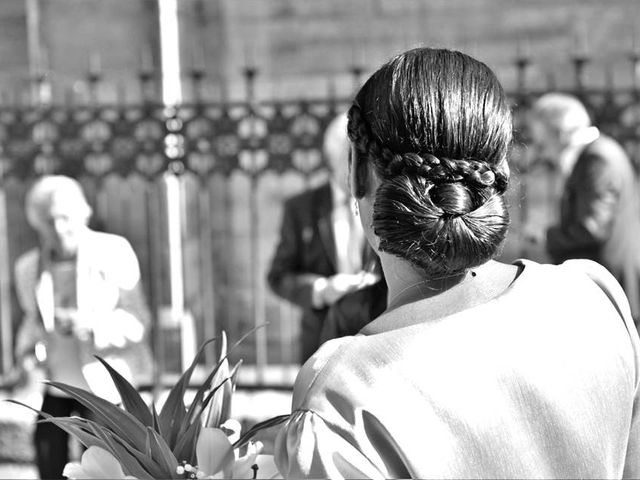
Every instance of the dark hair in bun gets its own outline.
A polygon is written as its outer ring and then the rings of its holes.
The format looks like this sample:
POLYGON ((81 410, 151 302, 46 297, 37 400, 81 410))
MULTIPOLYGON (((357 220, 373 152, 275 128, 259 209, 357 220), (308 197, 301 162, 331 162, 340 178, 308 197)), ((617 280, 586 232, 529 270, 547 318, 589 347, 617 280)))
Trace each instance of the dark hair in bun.
POLYGON ((459 52, 441 49, 419 48, 398 55, 373 74, 359 91, 349 111, 349 136, 355 147, 354 163, 356 188, 355 195, 361 197, 365 192, 367 168, 371 164, 382 182, 374 195, 373 228, 380 240, 379 249, 401 257, 432 274, 455 274, 484 263, 498 254, 507 231, 509 219, 503 196, 508 184, 509 172, 506 160, 512 137, 511 112, 504 92, 495 75, 485 64, 459 52))

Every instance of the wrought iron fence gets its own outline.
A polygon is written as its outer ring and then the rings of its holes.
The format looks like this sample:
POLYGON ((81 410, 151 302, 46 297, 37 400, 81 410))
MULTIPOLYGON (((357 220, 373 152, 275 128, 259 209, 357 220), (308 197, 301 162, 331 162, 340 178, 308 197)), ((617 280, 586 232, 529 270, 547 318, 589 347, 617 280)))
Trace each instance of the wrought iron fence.
MULTIPOLYGON (((0 317, 3 369, 12 364, 11 343, 19 316, 12 292, 12 267, 14 260, 37 240, 27 225, 22 211, 25 191, 34 178, 45 173, 63 173, 81 180, 102 228, 129 238, 139 256, 144 284, 154 318, 152 335, 154 352, 163 372, 181 369, 178 352, 184 344, 185 324, 191 325, 196 344, 224 329, 235 339, 256 325, 269 324, 256 332, 236 355, 258 368, 257 382, 265 382, 267 366, 296 364, 299 332, 296 309, 274 296, 265 285, 266 272, 277 238, 283 198, 326 179, 326 171, 320 148, 324 129, 336 113, 346 108, 347 100, 330 97, 317 100, 256 101, 252 93, 257 71, 246 69, 247 99, 242 102, 203 101, 197 91, 203 72, 192 72, 194 102, 169 108, 148 100, 129 105, 106 105, 95 103, 79 105, 10 105, 0 110, 0 317), (181 294, 179 307, 187 313, 176 320, 168 312, 172 303, 166 174, 180 179, 181 294)), ((503 254, 505 260, 522 257, 545 259, 541 246, 527 244, 521 234, 523 223, 547 220, 553 208, 553 172, 528 164, 524 120, 530 102, 546 89, 529 90, 525 81, 530 59, 521 58, 516 61, 519 83, 512 93, 517 139, 512 158, 513 182, 508 194, 513 226, 503 254)), ((584 77, 584 59, 574 58, 575 84, 570 90, 587 104, 597 126, 622 141, 638 165, 640 161, 640 89, 635 81, 631 89, 589 88, 584 77)), ((141 76, 143 87, 152 80, 149 75, 141 76)), ((354 80, 358 80, 363 71, 353 68, 354 80)))

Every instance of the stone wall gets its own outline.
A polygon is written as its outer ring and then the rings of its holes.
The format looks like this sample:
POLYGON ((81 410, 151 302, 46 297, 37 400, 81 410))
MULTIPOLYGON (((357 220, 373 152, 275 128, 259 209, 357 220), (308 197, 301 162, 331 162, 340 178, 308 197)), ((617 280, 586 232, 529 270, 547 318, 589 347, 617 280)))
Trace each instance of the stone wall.
MULTIPOLYGON (((414 45, 429 45, 460 49, 480 58, 495 69, 507 87, 515 85, 514 57, 520 52, 531 56, 540 63, 531 68, 528 80, 532 86, 543 88, 551 75, 558 86, 572 84, 573 71, 568 58, 575 53, 585 53, 593 58, 593 67, 587 67, 590 82, 601 86, 606 79, 605 70, 612 69, 616 85, 629 85, 631 77, 627 56, 631 50, 635 29, 640 43, 640 9, 634 0, 427 0, 326 0, 321 2, 313 0, 184 0, 180 3, 183 14, 183 38, 187 45, 202 45, 207 72, 225 80, 230 95, 241 97, 243 93, 241 71, 248 62, 255 65, 260 73, 257 93, 263 97, 323 96, 332 88, 340 95, 348 95, 353 89, 353 77, 348 73, 355 63, 368 72, 397 52, 414 45), (197 20, 198 28, 184 28, 197 20)), ((210 92, 219 92, 214 85, 210 92)), ((191 59, 185 56, 187 66, 191 59)))
MULTIPOLYGON (((260 98, 337 95, 346 97, 353 91, 354 81, 349 71, 356 63, 367 73, 394 54, 411 46, 422 45, 441 46, 463 50, 485 61, 496 70, 507 87, 515 85, 514 58, 519 51, 538 60, 530 70, 528 80, 532 86, 545 87, 551 76, 558 87, 572 82, 572 70, 568 57, 573 54, 586 52, 594 60, 587 73, 592 84, 604 84, 609 69, 617 86, 630 85, 631 71, 627 57, 632 48, 634 32, 640 49, 640 6, 635 0, 204 0, 178 0, 182 70, 186 80, 193 67, 206 71, 205 91, 210 98, 244 97, 243 69, 248 63, 259 68, 257 93, 260 98)), ((33 7, 28 17, 26 5, 36 6, 38 27, 30 33, 32 42, 38 39, 59 99, 71 90, 79 98, 86 97, 86 86, 77 80, 85 77, 91 55, 98 55, 105 74, 101 97, 105 102, 118 98, 118 89, 126 91, 129 98, 136 98, 138 86, 136 78, 143 54, 155 65, 159 65, 158 10, 156 0, 3 0, 0 6, 0 81, 8 75, 26 77, 29 65, 27 23, 33 20, 33 7)), ((188 80, 184 86, 186 99, 192 94, 188 80)))

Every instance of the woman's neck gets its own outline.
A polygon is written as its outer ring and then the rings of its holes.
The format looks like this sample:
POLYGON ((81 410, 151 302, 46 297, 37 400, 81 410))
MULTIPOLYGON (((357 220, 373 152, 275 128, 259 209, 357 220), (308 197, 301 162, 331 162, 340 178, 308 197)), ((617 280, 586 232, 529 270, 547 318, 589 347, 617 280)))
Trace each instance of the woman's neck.
POLYGON ((416 301, 430 299, 433 303, 441 302, 454 305, 458 308, 463 309, 488 300, 502 293, 512 282, 516 278, 518 270, 514 265, 509 265, 491 261, 456 275, 429 275, 413 266, 407 261, 381 251, 380 258, 388 287, 387 310, 392 310, 402 305, 416 301))
POLYGON ((395 256, 380 252, 380 258, 388 288, 388 303, 389 309, 401 303, 407 303, 403 300, 416 297, 423 298, 427 298, 435 296, 457 285, 464 280, 466 276, 466 272, 453 275, 428 275, 423 271, 418 269, 407 261, 395 256))

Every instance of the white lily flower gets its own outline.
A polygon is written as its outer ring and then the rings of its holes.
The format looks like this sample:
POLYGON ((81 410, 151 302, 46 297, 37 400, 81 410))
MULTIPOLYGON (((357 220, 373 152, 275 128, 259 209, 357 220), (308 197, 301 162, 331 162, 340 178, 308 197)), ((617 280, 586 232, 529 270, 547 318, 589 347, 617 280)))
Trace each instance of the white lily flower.
POLYGON ((132 476, 126 476, 118 460, 109 452, 101 447, 91 446, 83 453, 80 463, 69 463, 64 467, 63 476, 72 479, 107 479, 105 478, 120 480, 124 479, 131 480, 137 480, 132 476))
POLYGON ((258 466, 257 479, 283 479, 275 463, 274 456, 267 454, 258 454, 255 460, 255 464, 258 466))
POLYGON ((233 471, 232 478, 247 479, 254 479, 254 471, 252 467, 256 464, 256 459, 258 455, 262 450, 263 446, 262 442, 258 441, 259 442, 249 442, 246 453, 240 458, 238 449, 234 450, 235 458, 235 462, 233 466, 233 471))
POLYGON ((202 429, 199 436, 196 447, 196 453, 199 471, 204 472, 204 478, 216 478, 215 475, 220 473, 225 476, 218 478, 230 478, 235 460, 233 447, 226 434, 221 429, 217 428, 208 427, 202 429))
POLYGON ((225 422, 225 431, 232 431, 231 436, 227 436, 223 430, 216 428, 203 428, 198 439, 196 450, 198 465, 198 478, 209 479, 223 479, 227 478, 242 479, 254 479, 256 474, 253 467, 257 465, 257 478, 264 479, 281 478, 271 455, 260 455, 263 448, 262 442, 248 442, 244 455, 240 456, 239 449, 233 449, 232 439, 240 434, 238 421, 233 423, 225 422))
POLYGON ((239 440, 241 431, 241 425, 239 421, 235 419, 229 419, 219 426, 227 435, 229 441, 232 445, 239 440))

